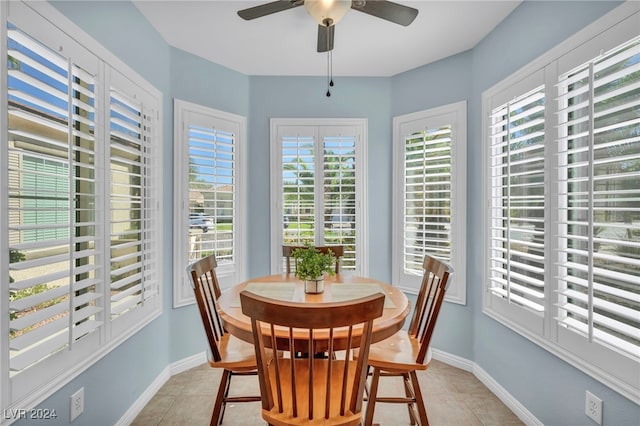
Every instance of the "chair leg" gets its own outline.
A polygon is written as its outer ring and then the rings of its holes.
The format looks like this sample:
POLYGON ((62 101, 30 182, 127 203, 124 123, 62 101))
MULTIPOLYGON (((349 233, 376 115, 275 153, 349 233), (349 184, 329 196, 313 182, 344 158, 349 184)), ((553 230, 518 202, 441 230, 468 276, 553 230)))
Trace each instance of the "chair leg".
MULTIPOLYGON (((365 379, 365 384, 364 389, 365 393, 363 399, 363 401, 368 401, 368 400, 370 393, 368 380, 366 380, 365 379)), ((371 368, 368 364, 366 368, 366 373, 365 377, 368 379, 368 377, 372 375, 371 368)))
POLYGON ((222 418, 224 414, 224 403, 226 394, 227 394, 230 382, 231 371, 224 369, 222 374, 221 381, 219 386, 211 420, 210 422, 210 426, 217 426, 222 423, 222 418))
POLYGON ((410 374, 413 387, 414 395, 416 400, 416 404, 418 409, 418 413, 420 420, 420 426, 428 426, 429 424, 426 409, 424 402, 423 396, 420 388, 416 371, 411 371, 410 374))
POLYGON ((373 419, 378 387, 380 375, 380 370, 374 367, 370 391, 368 396, 367 407, 364 426, 372 426, 373 419))
MULTIPOLYGON (((414 398, 414 394, 411 388, 411 380, 408 372, 402 374, 404 388, 405 390, 405 395, 409 401, 414 398)), ((410 420, 410 425, 416 425, 417 421, 412 401, 407 402, 407 407, 410 420)))

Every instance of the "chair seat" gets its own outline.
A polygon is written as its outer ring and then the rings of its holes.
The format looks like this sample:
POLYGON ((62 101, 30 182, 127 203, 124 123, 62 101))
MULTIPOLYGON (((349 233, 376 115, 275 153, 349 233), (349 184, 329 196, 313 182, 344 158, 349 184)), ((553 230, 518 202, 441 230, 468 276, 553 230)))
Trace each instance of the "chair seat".
POLYGON ((424 364, 416 362, 418 352, 420 348, 420 342, 415 338, 410 335, 405 330, 401 330, 384 340, 371 345, 370 348, 368 364, 372 367, 391 372, 399 372, 417 370, 426 370, 431 359, 431 350, 429 349, 427 353, 427 359, 424 364))
MULTIPOLYGON (((313 397, 315 403, 313 419, 308 419, 308 408, 309 376, 308 359, 293 359, 288 358, 282 360, 279 367, 282 381, 290 382, 290 362, 296 362, 296 389, 298 396, 298 417, 293 417, 291 390, 289 386, 282 386, 283 413, 279 413, 277 398, 274 407, 270 410, 262 409, 262 416, 264 420, 273 425, 359 425, 362 420, 362 413, 348 413, 343 417, 339 417, 340 405, 340 398, 342 390, 340 386, 333 386, 330 390, 330 399, 331 399, 329 420, 325 420, 324 405, 326 394, 326 388, 323 381, 321 381, 322 386, 314 386, 313 397)), ((356 366, 354 361, 335 360, 332 366, 331 383, 341 383, 344 365, 345 362, 350 362, 347 394, 350 395, 355 375, 356 366)), ((328 359, 313 359, 313 368, 315 377, 327 377, 328 359)), ((271 363, 268 368, 271 379, 273 394, 277 396, 275 363, 271 363)))
POLYGON ((253 345, 239 339, 226 332, 219 341, 220 361, 215 361, 210 358, 209 361, 210 366, 217 368, 222 368, 234 371, 250 371, 256 369, 255 351, 253 345))

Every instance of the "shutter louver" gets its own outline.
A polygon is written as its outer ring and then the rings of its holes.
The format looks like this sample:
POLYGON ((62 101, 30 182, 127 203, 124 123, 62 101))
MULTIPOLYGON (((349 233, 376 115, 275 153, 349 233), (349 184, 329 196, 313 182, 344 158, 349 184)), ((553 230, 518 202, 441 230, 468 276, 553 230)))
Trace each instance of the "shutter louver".
POLYGON ((95 261, 101 242, 96 228, 95 133, 95 83, 93 74, 32 39, 10 23, 8 29, 8 114, 10 285, 10 370, 17 373, 61 350, 70 346, 102 325, 103 302, 96 286, 101 272, 95 261))
POLYGON ((356 270, 356 177, 355 160, 356 140, 354 136, 323 136, 324 152, 323 156, 324 179, 323 185, 324 191, 324 243, 328 245, 343 245, 345 249, 341 264, 341 270, 356 270))
POLYGON ((490 208, 490 291, 495 295, 511 303, 525 307, 535 312, 544 312, 544 165, 544 134, 545 130, 544 111, 544 87, 540 87, 493 110, 491 115, 490 176, 491 181, 490 208))
POLYGON ((190 123, 188 127, 189 153, 189 200, 190 222, 189 236, 190 240, 190 259, 197 259, 215 252, 218 265, 233 265, 235 261, 234 233, 235 229, 236 205, 235 197, 236 191, 236 181, 235 177, 236 161, 235 151, 236 135, 227 131, 190 123))
POLYGON ((405 136, 404 145, 404 189, 403 256, 404 274, 423 275, 422 267, 424 256, 428 254, 446 262, 451 262, 451 245, 450 241, 452 177, 451 173, 452 143, 451 125, 412 133, 405 136))
POLYGON ((557 321, 561 326, 586 336, 589 340, 614 347, 638 358, 640 353, 640 223, 640 100, 640 37, 623 46, 560 76, 558 85, 560 133, 559 146, 559 160, 561 176, 559 190, 561 203, 559 256, 560 260, 560 286, 558 298, 559 315, 557 321))

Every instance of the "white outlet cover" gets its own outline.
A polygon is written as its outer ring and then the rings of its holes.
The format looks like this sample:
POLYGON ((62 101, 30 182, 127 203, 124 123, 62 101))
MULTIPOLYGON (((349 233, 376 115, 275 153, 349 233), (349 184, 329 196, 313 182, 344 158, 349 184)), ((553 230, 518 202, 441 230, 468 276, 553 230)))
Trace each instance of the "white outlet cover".
POLYGON ((70 396, 70 422, 74 421, 84 410, 84 389, 83 387, 70 396))
POLYGON ((600 426, 602 423, 602 400, 597 397, 590 392, 586 390, 585 405, 585 414, 600 426))

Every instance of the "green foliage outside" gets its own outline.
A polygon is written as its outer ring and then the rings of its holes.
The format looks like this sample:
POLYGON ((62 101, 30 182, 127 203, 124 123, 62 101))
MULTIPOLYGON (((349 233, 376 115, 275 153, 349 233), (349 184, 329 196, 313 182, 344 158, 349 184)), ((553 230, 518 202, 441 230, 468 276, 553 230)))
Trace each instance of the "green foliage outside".
MULTIPOLYGON (((14 250, 10 250, 9 255, 9 263, 13 263, 25 260, 25 255, 18 251, 14 250)), ((17 291, 9 290, 9 300, 15 300, 24 297, 21 293, 26 290, 17 291)), ((14 312, 10 312, 10 320, 14 320, 17 314, 14 312)), ((13 283, 14 279, 9 275, 9 283, 13 283)), ((31 288, 27 290, 32 290, 31 288)))
MULTIPOLYGON (((11 301, 18 300, 47 291, 50 287, 45 283, 19 290, 9 290, 9 300, 11 301)), ((10 254, 9 258, 11 263, 23 261, 26 259, 25 255, 21 252, 13 250, 10 250, 10 254)), ((58 303, 65 297, 61 297, 45 302, 33 308, 36 310, 40 310, 58 303)), ((10 312, 10 320, 14 320, 20 317, 24 313, 18 312, 10 312)), ((17 336, 28 330, 28 329, 17 332, 12 330, 10 337, 12 338, 17 336)), ((9 280, 11 284, 14 280, 10 275, 9 280)), ((34 326, 29 328, 30 329, 36 326, 34 326)))
MULTIPOLYGON (((311 206, 316 205, 315 194, 316 179, 323 179, 323 184, 327 189, 324 194, 325 214, 329 216, 332 208, 339 209, 342 215, 355 215, 355 166, 351 163, 342 162, 340 158, 355 158, 355 151, 342 154, 337 154, 329 150, 324 150, 324 170, 313 170, 304 158, 298 157, 283 165, 284 171, 295 175, 294 179, 285 181, 283 186, 284 198, 284 216, 290 215, 294 212, 301 215, 296 220, 289 223, 290 229, 312 229, 315 218, 311 206), (334 189, 342 186, 344 192, 334 189)), ((312 153, 314 149, 312 144, 308 144, 301 149, 312 153)))
MULTIPOLYGON (((13 263, 25 260, 25 258, 24 254, 18 251, 14 250, 10 250, 9 255, 9 263, 13 263)), ((14 282, 13 278, 10 275, 9 280, 10 283, 14 282)))

